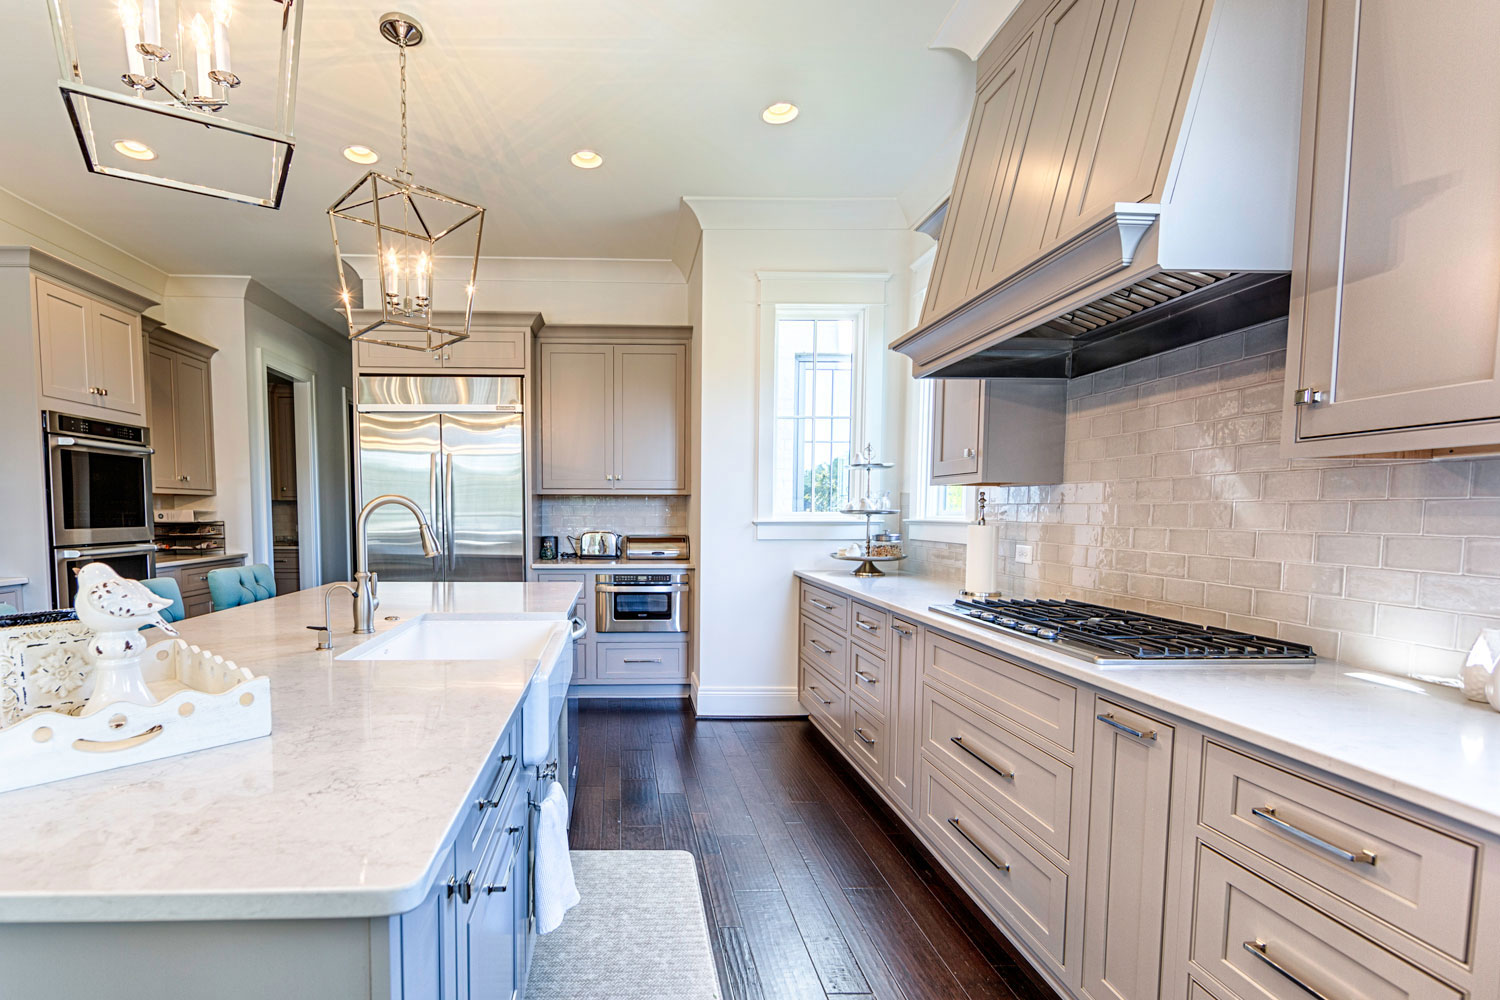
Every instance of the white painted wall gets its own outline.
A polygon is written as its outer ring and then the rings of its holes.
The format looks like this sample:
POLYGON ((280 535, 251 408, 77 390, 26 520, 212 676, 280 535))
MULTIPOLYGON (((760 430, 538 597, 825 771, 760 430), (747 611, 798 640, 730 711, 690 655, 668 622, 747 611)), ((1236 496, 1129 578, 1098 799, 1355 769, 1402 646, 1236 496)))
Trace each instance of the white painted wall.
MULTIPOLYGON (((695 318, 695 411, 701 430, 694 456, 694 504, 698 562, 695 627, 697 678, 694 695, 700 715, 804 715, 797 701, 796 601, 793 571, 802 568, 852 568, 829 558, 831 540, 757 540, 754 522, 756 501, 757 345, 760 327, 756 271, 890 272, 885 301, 888 331, 905 326, 908 266, 912 257, 912 237, 895 199, 862 200, 749 202, 732 199, 686 199, 703 230, 697 270, 701 268, 701 317, 695 318)), ((903 442, 900 416, 884 421, 883 438, 874 444, 888 455, 899 455, 903 442)), ((889 401, 899 416, 904 406, 904 388, 894 385, 889 401)), ((889 472, 888 488, 899 489, 899 469, 889 472)), ((899 368, 889 362, 883 368, 888 383, 899 368)))

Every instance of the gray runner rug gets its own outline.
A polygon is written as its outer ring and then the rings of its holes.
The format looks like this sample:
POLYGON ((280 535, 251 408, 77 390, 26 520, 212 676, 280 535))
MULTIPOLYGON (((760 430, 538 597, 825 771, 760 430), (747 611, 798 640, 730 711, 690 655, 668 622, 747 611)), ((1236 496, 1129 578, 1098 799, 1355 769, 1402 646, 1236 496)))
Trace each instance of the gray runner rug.
POLYGON ((719 1000, 720 994, 694 856, 684 851, 572 851, 571 856, 581 902, 569 911, 559 928, 537 940, 525 994, 526 1000, 719 1000))

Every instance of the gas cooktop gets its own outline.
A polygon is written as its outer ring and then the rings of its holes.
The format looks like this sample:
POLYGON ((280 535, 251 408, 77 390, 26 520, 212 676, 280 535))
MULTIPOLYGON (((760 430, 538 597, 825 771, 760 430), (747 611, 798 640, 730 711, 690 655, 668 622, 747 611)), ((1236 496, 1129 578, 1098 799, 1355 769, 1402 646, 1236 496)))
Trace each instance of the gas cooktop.
POLYGON ((933 611, 1076 655, 1098 666, 1181 666, 1210 664, 1296 667, 1310 664, 1316 656, 1311 647, 1298 643, 1072 600, 1027 600, 960 597, 955 603, 932 605, 933 611))

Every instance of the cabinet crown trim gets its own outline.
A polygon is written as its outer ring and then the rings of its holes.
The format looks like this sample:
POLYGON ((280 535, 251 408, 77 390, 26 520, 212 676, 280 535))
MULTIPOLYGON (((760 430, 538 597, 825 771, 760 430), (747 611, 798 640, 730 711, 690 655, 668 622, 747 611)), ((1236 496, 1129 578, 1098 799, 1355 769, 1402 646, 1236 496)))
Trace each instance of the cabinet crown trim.
POLYGON ((218 353, 218 348, 197 341, 158 325, 153 329, 148 329, 147 336, 151 346, 164 348, 193 356, 205 361, 211 359, 214 354, 218 353))
POLYGON ((103 278, 85 269, 33 247, 9 246, 0 248, 0 267, 22 267, 53 280, 63 282, 84 293, 116 305, 129 312, 140 314, 148 308, 159 304, 157 300, 146 297, 103 278))

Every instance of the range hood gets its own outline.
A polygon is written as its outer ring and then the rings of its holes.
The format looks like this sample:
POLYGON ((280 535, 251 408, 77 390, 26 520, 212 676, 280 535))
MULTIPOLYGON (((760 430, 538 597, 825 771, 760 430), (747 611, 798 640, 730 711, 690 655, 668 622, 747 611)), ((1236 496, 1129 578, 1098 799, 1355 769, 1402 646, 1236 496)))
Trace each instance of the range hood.
MULTIPOLYGON (((919 326, 890 346, 911 358, 917 377, 1074 377, 1287 315, 1297 190, 1306 1, 1299 0, 1122 0, 1118 8, 1173 8, 1193 36, 1180 86, 1162 88, 1160 61, 1131 57, 1130 44, 1146 50, 1154 42, 1101 22, 1100 35, 1127 52, 1105 57, 1098 84, 1085 75, 1073 100, 1047 104, 1077 109, 1063 134, 1084 132, 1084 141, 1067 143, 1056 164, 1044 164, 1046 143, 1034 143, 1046 108, 1032 96, 1049 82, 1028 78, 1023 92, 1035 104, 1021 109, 1005 142, 985 144, 980 121, 973 121, 939 245, 927 302, 919 326), (1086 208, 1090 169, 1103 176, 1104 139, 1154 115, 1171 124, 1153 142, 1144 128, 1135 148, 1160 159, 1147 201, 1104 204, 1067 222, 1069 199, 1086 208), (1015 247, 1014 218, 1039 230, 1044 216, 1048 233, 1004 257, 1007 238, 1015 247), (1154 94, 1159 106, 1145 107, 1120 100, 1120 95, 1154 94), (995 176, 989 191, 973 179, 995 176)), ((1038 27, 1006 24, 990 47, 1004 48, 1048 26, 1040 4, 1023 3, 1015 18, 1037 17, 1038 27)), ((1004 57, 988 51, 981 59, 977 117, 996 101, 995 65, 1004 57)), ((1025 65, 1030 78, 1046 72, 1046 60, 1038 57, 1025 65)))

